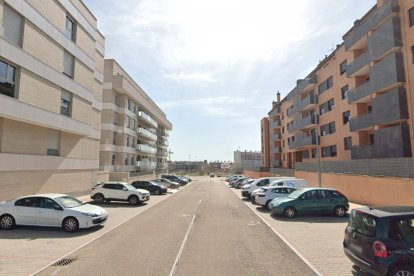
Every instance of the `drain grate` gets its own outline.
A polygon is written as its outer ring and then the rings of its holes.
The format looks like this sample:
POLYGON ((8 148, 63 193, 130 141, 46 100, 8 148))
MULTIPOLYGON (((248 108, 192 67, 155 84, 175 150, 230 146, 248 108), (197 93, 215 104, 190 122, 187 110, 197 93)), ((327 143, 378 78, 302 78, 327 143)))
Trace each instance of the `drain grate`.
POLYGON ((52 266, 66 266, 75 261, 77 259, 73 258, 64 258, 60 260, 53 264, 52 266))

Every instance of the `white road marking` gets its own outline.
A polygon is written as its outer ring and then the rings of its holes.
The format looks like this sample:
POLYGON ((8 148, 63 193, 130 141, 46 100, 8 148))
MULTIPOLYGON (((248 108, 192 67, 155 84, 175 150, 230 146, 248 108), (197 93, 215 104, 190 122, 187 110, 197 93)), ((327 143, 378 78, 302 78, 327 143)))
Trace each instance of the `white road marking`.
POLYGON ((200 199, 197 207, 194 214, 190 224, 188 228, 185 236, 182 242, 181 246, 174 262, 171 270, 169 276, 173 276, 174 275, 185 246, 187 242, 188 238, 194 224, 195 218, 196 218, 196 214, 203 200, 201 199, 200 199))
POLYGON ((290 243, 289 243, 287 239, 286 239, 276 230, 263 218, 261 216, 254 208, 247 204, 247 202, 244 202, 246 206, 252 210, 271 230, 289 247, 292 251, 310 267, 318 276, 322 276, 323 274, 318 271, 299 251, 290 243))

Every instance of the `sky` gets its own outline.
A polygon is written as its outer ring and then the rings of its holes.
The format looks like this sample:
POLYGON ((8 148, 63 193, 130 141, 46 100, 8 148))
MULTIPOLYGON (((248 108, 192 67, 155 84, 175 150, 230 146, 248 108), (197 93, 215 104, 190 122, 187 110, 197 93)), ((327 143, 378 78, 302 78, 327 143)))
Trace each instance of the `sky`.
POLYGON ((337 45, 343 42, 342 37, 353 25, 354 21, 360 18, 376 4, 376 0, 295 0, 289 1, 271 0, 83 0, 98 20, 98 28, 106 39, 106 57, 115 59, 166 114, 173 127, 169 139, 171 160, 210 161, 233 161, 233 150, 260 151, 260 120, 268 114, 279 90, 283 99, 294 87, 297 79, 305 78, 326 55, 330 54, 337 45))

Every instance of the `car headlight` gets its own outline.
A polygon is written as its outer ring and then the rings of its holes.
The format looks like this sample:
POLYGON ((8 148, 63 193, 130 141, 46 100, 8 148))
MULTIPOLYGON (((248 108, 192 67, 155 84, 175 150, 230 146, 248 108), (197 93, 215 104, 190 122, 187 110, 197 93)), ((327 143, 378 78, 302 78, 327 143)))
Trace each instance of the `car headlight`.
POLYGON ((94 217, 98 217, 99 215, 95 213, 81 213, 85 216, 94 217))

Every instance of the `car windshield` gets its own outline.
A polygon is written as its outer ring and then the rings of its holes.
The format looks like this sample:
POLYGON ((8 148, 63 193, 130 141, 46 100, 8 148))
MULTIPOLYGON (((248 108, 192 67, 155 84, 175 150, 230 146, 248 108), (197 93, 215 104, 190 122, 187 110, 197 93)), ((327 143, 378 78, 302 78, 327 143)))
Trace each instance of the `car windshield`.
POLYGON ((303 193, 303 191, 298 190, 296 191, 295 191, 290 194, 289 194, 288 198, 292 198, 295 199, 302 195, 303 193))
POLYGON ((133 186, 129 184, 124 184, 125 187, 129 190, 134 190, 137 189, 133 186))
POLYGON ((73 197, 67 196, 64 196, 60 197, 53 199, 59 203, 59 204, 65 208, 71 208, 80 206, 84 204, 83 202, 73 197))

